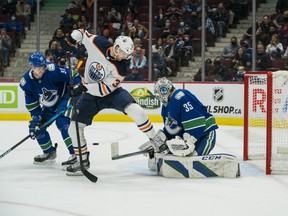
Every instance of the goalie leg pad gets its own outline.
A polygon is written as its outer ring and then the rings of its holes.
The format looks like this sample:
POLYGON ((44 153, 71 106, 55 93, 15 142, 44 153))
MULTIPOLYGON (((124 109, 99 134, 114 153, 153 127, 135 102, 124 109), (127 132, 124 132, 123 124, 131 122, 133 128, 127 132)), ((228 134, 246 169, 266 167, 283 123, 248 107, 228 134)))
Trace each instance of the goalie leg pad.
POLYGON ((158 175, 161 175, 165 177, 174 178, 195 178, 216 177, 235 178, 240 176, 240 168, 239 163, 236 157, 232 155, 226 154, 214 154, 201 156, 183 157, 179 157, 171 155, 155 154, 157 171, 158 175))

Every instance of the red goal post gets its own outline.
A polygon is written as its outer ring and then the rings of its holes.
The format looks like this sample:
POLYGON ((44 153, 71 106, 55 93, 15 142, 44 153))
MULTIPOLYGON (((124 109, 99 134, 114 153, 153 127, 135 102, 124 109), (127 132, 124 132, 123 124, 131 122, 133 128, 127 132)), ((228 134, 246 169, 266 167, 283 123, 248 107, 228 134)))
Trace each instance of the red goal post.
POLYGON ((276 72, 246 72, 244 79, 244 139, 243 158, 244 160, 255 159, 266 159, 266 174, 276 173, 284 174, 288 174, 288 71, 278 71, 276 72))

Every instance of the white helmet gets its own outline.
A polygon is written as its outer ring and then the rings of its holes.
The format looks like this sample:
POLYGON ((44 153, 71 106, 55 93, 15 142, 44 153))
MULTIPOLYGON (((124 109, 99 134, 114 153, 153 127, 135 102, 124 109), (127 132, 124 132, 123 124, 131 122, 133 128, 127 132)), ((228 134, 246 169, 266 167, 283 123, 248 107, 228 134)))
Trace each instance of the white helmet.
POLYGON ((157 80, 154 86, 154 95, 162 102, 164 106, 167 106, 169 98, 170 93, 173 88, 174 90, 174 87, 171 81, 166 78, 167 77, 162 77, 157 80))
POLYGON ((134 44, 131 38, 127 36, 118 36, 115 41, 114 43, 114 47, 119 46, 119 49, 127 54, 127 55, 126 59, 129 59, 131 57, 134 50, 134 44))

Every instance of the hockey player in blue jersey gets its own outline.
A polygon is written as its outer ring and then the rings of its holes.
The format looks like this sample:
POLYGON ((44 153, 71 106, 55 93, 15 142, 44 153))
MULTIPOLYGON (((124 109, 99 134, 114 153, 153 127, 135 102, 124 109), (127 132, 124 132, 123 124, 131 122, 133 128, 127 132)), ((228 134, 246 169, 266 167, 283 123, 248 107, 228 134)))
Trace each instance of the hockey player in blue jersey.
MULTIPOLYGON (((129 60, 134 50, 133 40, 129 37, 125 36, 118 36, 113 44, 105 38, 101 36, 91 34, 83 29, 79 29, 72 32, 71 37, 78 43, 82 43, 87 50, 88 56, 85 67, 84 78, 85 83, 74 87, 71 94, 75 96, 84 92, 87 92, 82 95, 77 104, 77 113, 73 113, 71 125, 69 129, 69 133, 72 139, 75 153, 79 154, 77 139, 77 133, 79 133, 80 137, 81 154, 84 168, 88 169, 90 166, 89 157, 89 153, 87 150, 87 144, 84 133, 84 128, 87 126, 92 124, 92 118, 104 109, 109 108, 117 110, 126 114, 134 120, 140 130, 146 134, 148 138, 153 139, 155 132, 153 127, 149 119, 142 108, 136 102, 129 92, 121 87, 121 83, 127 74, 127 67, 126 60, 129 60), (76 131, 75 120, 77 120, 79 130, 76 131)), ((80 162, 79 162, 72 165, 67 168, 67 175, 83 175, 80 168, 80 162)))
MULTIPOLYGON (((70 97, 67 91, 67 86, 70 82, 69 68, 59 68, 57 64, 48 62, 46 62, 45 58, 40 52, 35 52, 30 55, 29 59, 30 69, 25 73, 20 82, 20 86, 25 94, 25 101, 27 110, 30 112, 32 119, 29 123, 29 133, 32 139, 36 139, 38 143, 43 151, 43 153, 34 157, 34 164, 48 164, 55 163, 57 145, 53 146, 50 136, 46 128, 39 130, 39 128, 43 123, 47 121, 56 114, 66 109, 70 102, 70 97)), ((67 112, 56 119, 56 124, 69 151, 70 155, 69 159, 61 164, 65 167, 74 163, 77 161, 74 151, 71 139, 68 132, 70 121, 68 117, 70 110, 67 111, 67 112)))
MULTIPOLYGON (((161 113, 164 124, 163 130, 159 130, 157 133, 158 146, 167 145, 168 148, 166 152, 168 151, 174 155, 183 157, 190 156, 207 155, 214 148, 216 139, 216 133, 215 131, 218 127, 212 114, 208 113, 206 108, 197 98, 197 97, 187 90, 183 89, 175 89, 171 81, 164 77, 158 79, 154 86, 154 94, 162 103, 162 108, 161 113)), ((139 148, 144 149, 148 147, 144 145, 139 148)), ((149 157, 153 159, 153 152, 149 157)), ((151 162, 153 165, 153 160, 151 162)))

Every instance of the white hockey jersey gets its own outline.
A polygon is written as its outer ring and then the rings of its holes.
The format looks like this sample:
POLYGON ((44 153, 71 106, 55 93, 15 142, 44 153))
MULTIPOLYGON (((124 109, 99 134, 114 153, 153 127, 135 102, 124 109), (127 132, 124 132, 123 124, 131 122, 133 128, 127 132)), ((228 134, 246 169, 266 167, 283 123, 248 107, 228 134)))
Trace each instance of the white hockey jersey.
POLYGON ((86 86, 88 90, 87 92, 94 96, 98 96, 102 97, 108 95, 116 89, 120 87, 122 81, 125 77, 127 73, 127 65, 125 61, 118 61, 111 59, 110 53, 113 46, 114 45, 105 38, 101 36, 91 34, 86 31, 79 29, 82 34, 82 39, 77 41, 83 44, 87 50, 88 56, 86 63, 84 75, 84 79, 86 86))

